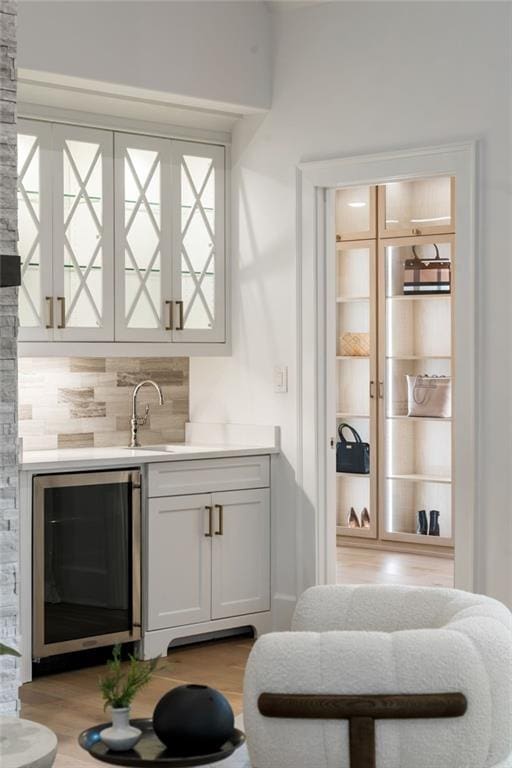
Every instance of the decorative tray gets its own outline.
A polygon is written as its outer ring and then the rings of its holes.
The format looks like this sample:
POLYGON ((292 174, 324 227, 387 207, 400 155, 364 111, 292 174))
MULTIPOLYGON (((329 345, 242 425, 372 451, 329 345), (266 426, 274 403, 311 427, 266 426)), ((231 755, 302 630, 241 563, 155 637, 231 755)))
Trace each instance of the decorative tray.
POLYGON ((112 723, 105 723, 94 726, 82 732, 79 737, 79 745, 97 760, 113 765, 142 768, 151 768, 155 766, 166 766, 176 768, 184 768, 191 766, 207 765, 227 758, 239 747, 245 742, 245 736, 242 731, 235 728, 232 735, 217 752, 206 754, 184 756, 175 754, 164 745, 154 733, 151 719, 134 719, 129 722, 142 731, 142 737, 132 750, 122 752, 110 750, 101 740, 100 734, 103 729, 110 727, 112 723))

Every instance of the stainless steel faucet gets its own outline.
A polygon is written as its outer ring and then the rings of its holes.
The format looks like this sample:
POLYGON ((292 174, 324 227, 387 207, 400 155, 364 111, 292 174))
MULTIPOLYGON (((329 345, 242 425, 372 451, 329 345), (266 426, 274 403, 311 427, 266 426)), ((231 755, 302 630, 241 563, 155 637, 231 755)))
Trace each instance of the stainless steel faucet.
POLYGON ((137 396, 140 389, 146 385, 152 385, 157 390, 159 397, 159 404, 163 406, 164 400, 162 390, 158 384, 152 380, 144 380, 137 384, 134 388, 132 396, 132 414, 130 422, 131 426, 131 437, 130 448, 135 448, 140 447, 137 435, 138 427, 146 424, 150 409, 149 405, 145 405, 145 412, 144 416, 137 416, 137 396))

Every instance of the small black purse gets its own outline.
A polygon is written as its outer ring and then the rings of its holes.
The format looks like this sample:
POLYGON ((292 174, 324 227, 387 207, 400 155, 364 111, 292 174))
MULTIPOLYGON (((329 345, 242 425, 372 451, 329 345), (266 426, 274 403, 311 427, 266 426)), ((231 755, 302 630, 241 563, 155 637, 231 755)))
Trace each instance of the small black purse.
POLYGON ((360 436, 356 430, 347 423, 341 423, 338 428, 338 434, 341 441, 337 443, 336 458, 336 471, 340 472, 362 474, 369 474, 370 470, 370 445, 362 441, 360 436), (345 428, 350 430, 354 439, 352 442, 347 441, 342 432, 345 428))

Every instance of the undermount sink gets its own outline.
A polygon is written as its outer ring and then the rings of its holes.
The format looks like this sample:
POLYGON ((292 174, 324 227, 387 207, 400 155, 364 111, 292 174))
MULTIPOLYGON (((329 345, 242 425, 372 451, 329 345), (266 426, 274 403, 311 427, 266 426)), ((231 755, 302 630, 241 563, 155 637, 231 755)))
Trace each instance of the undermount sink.
POLYGON ((139 446, 136 450, 145 450, 158 452, 162 452, 173 453, 177 451, 176 446, 172 445, 164 444, 158 445, 145 445, 139 446))
POLYGON ((128 448, 130 450, 147 451, 151 451, 163 453, 182 453, 189 452, 193 453, 198 451, 198 447, 183 443, 177 443, 175 444, 160 444, 142 445, 134 449, 128 448))

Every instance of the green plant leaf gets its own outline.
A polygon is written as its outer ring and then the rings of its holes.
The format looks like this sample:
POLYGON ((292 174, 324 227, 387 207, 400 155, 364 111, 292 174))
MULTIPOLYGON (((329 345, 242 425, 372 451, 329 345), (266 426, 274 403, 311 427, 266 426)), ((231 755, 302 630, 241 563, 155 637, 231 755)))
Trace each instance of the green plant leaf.
POLYGON ((21 658, 21 655, 17 650, 6 645, 0 642, 0 655, 9 655, 21 658))
POLYGON ((121 645, 117 644, 113 649, 112 658, 107 661, 107 673, 99 679, 99 685, 104 703, 104 710, 109 706, 113 708, 129 707, 138 691, 149 682, 158 662, 158 657, 149 661, 139 661, 133 656, 129 655, 129 661, 124 667, 121 658, 121 645))

